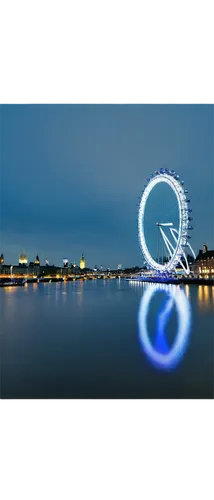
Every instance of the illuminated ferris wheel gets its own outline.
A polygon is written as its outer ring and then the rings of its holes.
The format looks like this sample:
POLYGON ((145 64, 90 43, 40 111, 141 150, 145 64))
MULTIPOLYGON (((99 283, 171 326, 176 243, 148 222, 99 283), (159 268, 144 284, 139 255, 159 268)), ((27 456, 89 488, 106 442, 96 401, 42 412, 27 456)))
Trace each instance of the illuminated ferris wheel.
POLYGON ((187 196, 187 191, 184 187, 184 182, 180 181, 174 170, 165 169, 161 168, 148 178, 143 190, 139 206, 138 221, 138 231, 141 249, 144 256, 147 267, 157 272, 172 272, 179 263, 186 274, 190 273, 189 266, 185 251, 190 249, 195 259, 195 254, 189 242, 190 237, 189 233, 193 228, 191 224, 192 219, 191 214, 192 210, 189 205, 190 200, 187 196), (151 232, 154 228, 150 224, 149 231, 144 229, 146 220, 150 220, 150 215, 148 211, 149 200, 155 188, 159 187, 159 194, 164 185, 169 188, 174 199, 177 213, 176 218, 172 219, 172 212, 165 210, 164 214, 159 210, 152 224, 155 228, 155 230, 161 240, 165 250, 165 260, 161 262, 159 259, 155 258, 149 246, 149 241, 151 237, 151 232))

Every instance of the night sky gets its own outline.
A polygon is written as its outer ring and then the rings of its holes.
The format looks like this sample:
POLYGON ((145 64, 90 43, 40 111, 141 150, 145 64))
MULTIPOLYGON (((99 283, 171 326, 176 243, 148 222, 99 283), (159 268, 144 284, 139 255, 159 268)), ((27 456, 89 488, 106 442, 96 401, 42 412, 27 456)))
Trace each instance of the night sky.
POLYGON ((64 105, 3 105, 1 109, 1 243, 0 251, 4 253, 6 264, 17 264, 19 255, 23 250, 27 253, 29 262, 38 254, 43 265, 46 258, 52 264, 59 265, 66 256, 70 262, 78 262, 83 252, 88 267, 99 266, 116 268, 119 263, 124 267, 142 264, 137 232, 137 204, 146 178, 159 167, 167 167, 175 170, 185 182, 185 186, 189 192, 193 214, 192 246, 196 252, 206 241, 209 249, 213 248, 213 200, 214 196, 213 153, 213 106, 197 105, 64 105))

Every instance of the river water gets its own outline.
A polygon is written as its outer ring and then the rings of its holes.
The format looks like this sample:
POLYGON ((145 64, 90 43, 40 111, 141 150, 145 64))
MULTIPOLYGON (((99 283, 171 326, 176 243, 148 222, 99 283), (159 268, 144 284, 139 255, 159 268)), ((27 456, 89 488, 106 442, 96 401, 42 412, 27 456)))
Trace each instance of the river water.
POLYGON ((1 311, 1 398, 178 398, 213 398, 213 389, 214 287, 190 285, 182 286, 134 283, 120 279, 62 283, 30 284, 26 286, 0 289, 1 311))

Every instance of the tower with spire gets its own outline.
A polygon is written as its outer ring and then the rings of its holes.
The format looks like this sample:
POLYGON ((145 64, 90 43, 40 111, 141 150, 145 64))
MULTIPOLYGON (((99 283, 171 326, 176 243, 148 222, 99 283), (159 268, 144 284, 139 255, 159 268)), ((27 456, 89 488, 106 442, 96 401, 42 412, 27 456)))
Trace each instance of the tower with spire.
POLYGON ((85 259, 83 253, 82 256, 80 260, 80 268, 81 270, 85 269, 86 265, 85 259))
POLYGON ((35 265, 40 265, 40 260, 38 255, 37 255, 34 262, 35 265))

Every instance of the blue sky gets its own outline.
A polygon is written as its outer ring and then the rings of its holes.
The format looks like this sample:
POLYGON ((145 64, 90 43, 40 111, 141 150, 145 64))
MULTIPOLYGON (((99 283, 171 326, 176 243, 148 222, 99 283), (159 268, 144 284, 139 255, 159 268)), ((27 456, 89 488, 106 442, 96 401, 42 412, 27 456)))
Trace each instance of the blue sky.
POLYGON ((184 181, 190 195, 193 218, 192 244, 196 252, 206 242, 209 248, 213 247, 213 220, 214 178, 213 153, 213 106, 205 105, 7 105, 3 105, 0 110, 1 116, 1 247, 6 263, 17 263, 19 254, 24 250, 30 260, 34 260, 38 252, 42 263, 47 258, 51 263, 60 264, 63 258, 78 262, 83 252, 88 266, 100 265, 115 267, 119 264, 123 266, 142 265, 142 259, 137 236, 137 203, 146 178, 155 170, 163 166, 174 169, 184 181))

